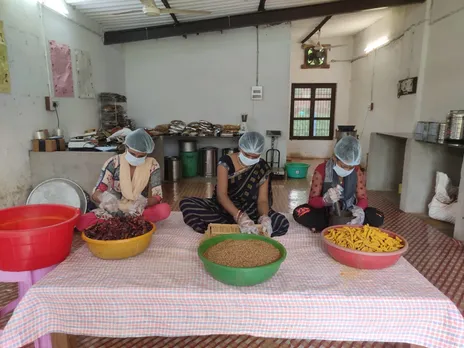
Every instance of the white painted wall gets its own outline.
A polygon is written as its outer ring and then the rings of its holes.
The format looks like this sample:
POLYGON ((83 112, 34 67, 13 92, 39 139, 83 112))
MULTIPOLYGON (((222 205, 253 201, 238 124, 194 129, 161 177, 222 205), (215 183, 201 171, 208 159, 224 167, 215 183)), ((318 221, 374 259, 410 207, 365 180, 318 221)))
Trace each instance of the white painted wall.
MULTIPOLYGON (((29 158, 30 141, 35 130, 45 128, 52 129, 56 127, 56 115, 45 111, 44 97, 49 94, 48 77, 45 54, 46 41, 53 40, 70 45, 72 49, 82 49, 90 52, 92 60, 94 83, 97 92, 107 91, 124 93, 124 61, 118 47, 103 46, 98 25, 68 7, 70 19, 80 22, 80 26, 49 9, 43 9, 43 22, 40 16, 41 8, 35 0, 19 0, 15 1, 0 1, 0 18, 4 23, 11 77, 11 94, 0 94, 0 161, 3 165, 0 175, 0 208, 23 203, 30 189, 31 184, 29 158), (92 30, 85 29, 84 25, 92 30)), ((58 98, 61 123, 61 128, 70 136, 78 134, 84 130, 98 125, 97 100, 82 100, 77 98, 58 98)))
MULTIPOLYGON (((283 139, 288 138, 289 91, 290 25, 277 26, 259 29, 259 85, 263 85, 264 97, 262 101, 251 101, 251 88, 256 82, 256 28, 251 28, 190 36, 186 39, 181 37, 124 44, 126 72, 126 89, 129 102, 127 110, 140 126, 152 127, 175 119, 179 119, 189 122, 202 119, 221 124, 238 124, 242 113, 249 113, 248 129, 263 132, 271 128, 283 131, 283 139)), ((286 141, 281 141, 277 144, 283 158, 286 153, 286 141)), ((266 148, 270 145, 269 138, 266 148)))
POLYGON ((370 134, 374 132, 413 132, 417 118, 415 114, 417 95, 404 96, 397 99, 397 84, 399 80, 409 77, 418 76, 421 62, 424 58, 421 51, 423 42, 425 8, 425 4, 395 8, 386 16, 354 37, 354 56, 358 57, 363 55, 365 47, 371 42, 383 36, 387 36, 393 41, 389 44, 352 63, 349 124, 356 124, 363 148, 363 161, 368 153, 370 134), (375 104, 373 111, 367 111, 371 101, 375 104))
POLYGON ((420 118, 426 121, 437 121, 444 122, 447 113, 451 110, 464 109, 464 90, 463 86, 464 76, 464 48, 463 44, 464 30, 464 2, 461 0, 442 0, 439 2, 434 2, 431 11, 431 16, 430 35, 428 43, 428 52, 425 67, 423 100, 420 118))
MULTIPOLYGON (((298 21, 292 23, 291 40, 291 54, 290 75, 291 83, 337 83, 337 89, 335 119, 335 129, 337 125, 348 124, 350 103, 351 69, 351 65, 349 61, 345 62, 330 62, 332 60, 349 60, 352 58, 353 42, 353 37, 343 37, 325 38, 321 39, 321 44, 342 45, 347 45, 344 47, 337 47, 328 52, 328 60, 330 65, 330 69, 300 69, 303 62, 303 51, 301 47, 301 41, 308 33, 309 28, 308 21, 298 21)), ((293 157, 316 158, 327 158, 331 156, 334 144, 334 140, 287 140, 287 155, 293 157)), ((287 113, 290 118, 290 108, 287 113)))

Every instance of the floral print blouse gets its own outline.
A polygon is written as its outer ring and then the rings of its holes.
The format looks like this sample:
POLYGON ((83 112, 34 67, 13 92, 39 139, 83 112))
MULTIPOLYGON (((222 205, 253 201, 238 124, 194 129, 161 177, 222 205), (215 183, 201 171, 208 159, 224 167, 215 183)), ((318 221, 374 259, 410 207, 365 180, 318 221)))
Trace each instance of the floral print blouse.
MULTIPOLYGON (((94 191, 98 190, 104 192, 110 189, 120 200, 122 197, 120 183, 120 162, 119 155, 116 155, 107 160, 104 165, 94 191)), ((150 179, 149 183, 142 193, 144 197, 148 198, 148 190, 151 186, 151 197, 159 196, 161 199, 163 196, 161 182, 160 168, 159 163, 155 160, 153 165, 150 169, 150 179)))

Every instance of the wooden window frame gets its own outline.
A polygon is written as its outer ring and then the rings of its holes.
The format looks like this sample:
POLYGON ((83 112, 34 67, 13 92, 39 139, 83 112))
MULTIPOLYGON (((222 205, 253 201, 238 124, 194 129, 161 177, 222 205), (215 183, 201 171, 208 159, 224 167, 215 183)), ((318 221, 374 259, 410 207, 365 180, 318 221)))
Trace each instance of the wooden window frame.
POLYGON ((290 140, 333 140, 334 136, 335 120, 335 111, 336 101, 337 83, 292 83, 291 88, 291 99, 290 122, 290 140), (316 120, 330 120, 329 136, 313 136, 315 104, 315 102, 320 100, 330 100, 331 104, 330 117, 326 118, 316 118, 316 120), (295 116, 294 115, 294 103, 299 100, 307 100, 311 101, 310 108, 310 117, 306 118, 296 118, 296 120, 309 120, 310 125, 309 128, 309 136, 293 136, 295 116), (311 98, 295 98, 295 90, 298 88, 311 88, 311 98), (331 98, 316 98, 315 90, 318 88, 328 88, 332 89, 331 98))

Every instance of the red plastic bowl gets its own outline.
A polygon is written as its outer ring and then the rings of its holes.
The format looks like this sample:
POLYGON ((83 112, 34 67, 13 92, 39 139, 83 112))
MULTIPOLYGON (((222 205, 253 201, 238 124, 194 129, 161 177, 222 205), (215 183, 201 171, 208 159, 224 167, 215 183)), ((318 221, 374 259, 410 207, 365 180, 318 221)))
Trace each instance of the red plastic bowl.
POLYGON ((63 205, 40 204, 14 207, 0 210, 0 270, 16 272, 34 270, 54 265, 63 261, 70 253, 73 237, 73 230, 80 215, 80 209, 63 205))
MULTIPOLYGON (((388 230, 380 229, 383 232, 387 233, 391 237, 399 237, 403 242, 405 246, 401 249, 396 251, 379 253, 359 251, 339 246, 336 244, 326 239, 325 236, 330 229, 344 227, 343 225, 338 225, 329 227, 323 230, 321 234, 323 242, 326 247, 329 254, 331 256, 337 261, 347 266, 360 269, 381 269, 389 267, 395 264, 399 259, 408 249, 408 242, 401 236, 388 230)), ((349 227, 362 227, 364 226, 349 225, 349 227)))

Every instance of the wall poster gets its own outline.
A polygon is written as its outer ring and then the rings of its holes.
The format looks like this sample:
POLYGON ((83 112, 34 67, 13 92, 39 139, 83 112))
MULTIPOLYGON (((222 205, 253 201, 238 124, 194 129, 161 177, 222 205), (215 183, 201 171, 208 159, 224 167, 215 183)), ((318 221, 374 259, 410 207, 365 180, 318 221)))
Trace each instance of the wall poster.
POLYGON ((72 71, 71 52, 70 47, 65 44, 59 44, 52 40, 49 41, 50 49, 50 56, 52 73, 53 79, 54 91, 55 97, 74 97, 74 91, 72 71))
POLYGON ((90 54, 89 52, 84 51, 76 49, 75 51, 77 79, 78 93, 79 98, 88 99, 95 98, 95 92, 92 77, 92 68, 90 54))
POLYGON ((8 61, 7 48, 5 36, 3 28, 3 23, 4 22, 0 21, 0 93, 11 93, 10 78, 10 74, 8 61))

